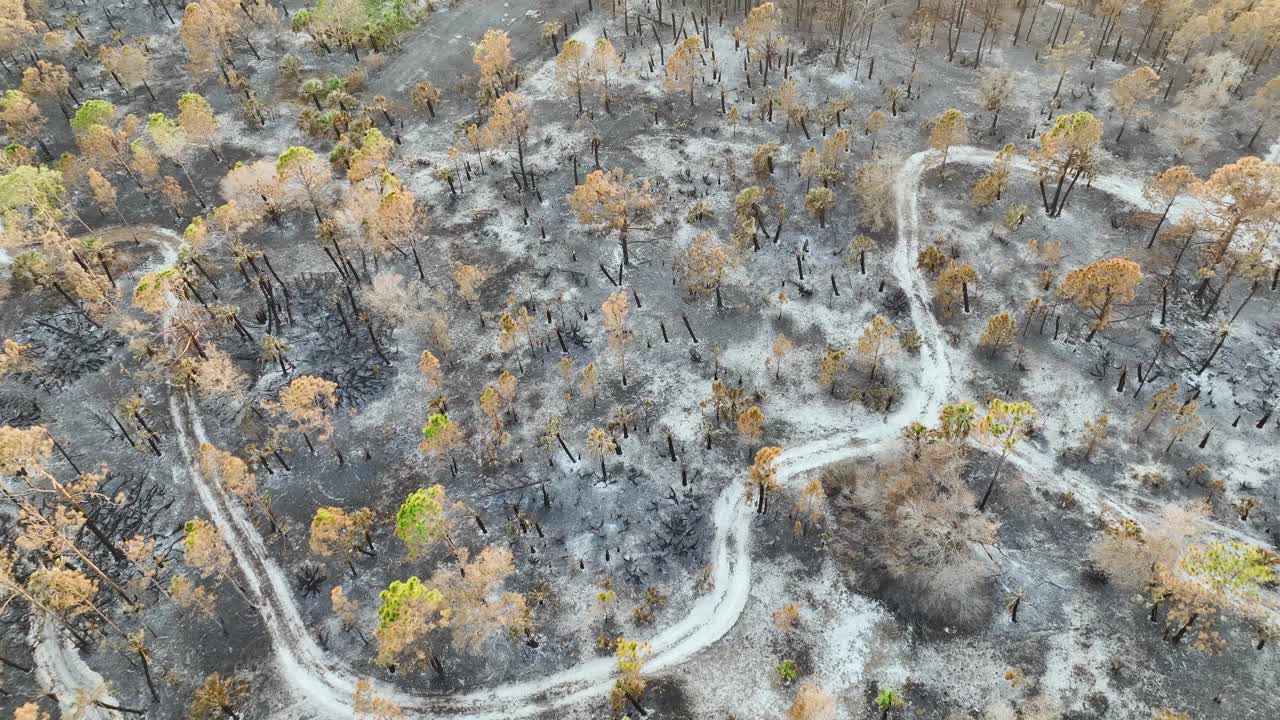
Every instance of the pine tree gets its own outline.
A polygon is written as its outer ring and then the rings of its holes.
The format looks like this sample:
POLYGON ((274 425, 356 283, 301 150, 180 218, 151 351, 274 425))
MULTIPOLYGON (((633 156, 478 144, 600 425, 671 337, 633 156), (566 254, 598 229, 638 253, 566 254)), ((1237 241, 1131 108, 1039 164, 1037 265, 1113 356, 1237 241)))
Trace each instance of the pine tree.
POLYGON ((245 602, 251 606, 256 606, 245 591, 231 575, 234 562, 231 552, 218 528, 206 520, 195 518, 185 522, 182 544, 185 562, 200 573, 203 578, 215 578, 219 581, 229 582, 245 602))
POLYGON ((626 385, 626 361, 627 351, 632 339, 631 332, 627 326, 627 320, 629 312, 629 297, 626 292, 620 290, 610 294, 609 298, 601 306, 601 317, 609 347, 618 359, 622 375, 622 383, 626 385))
POLYGON ((686 38, 676 45, 666 63, 664 71, 664 87, 669 96, 681 91, 687 90, 690 108, 694 107, 694 92, 696 83, 699 77, 699 62, 702 50, 702 38, 697 35, 687 36, 686 38))
POLYGON ((875 153, 876 138, 878 134, 888 123, 888 119, 882 110, 873 110, 868 115, 864 127, 864 134, 870 138, 872 143, 872 152, 875 153))
POLYGON ((42 138, 47 121, 36 102, 26 93, 19 89, 10 89, 0 96, 0 123, 13 140, 37 143, 45 153, 47 157, 52 156, 42 138))
POLYGON ((356 715, 356 720, 402 720, 405 712, 395 703, 378 693, 368 678, 356 679, 356 690, 352 693, 351 706, 356 715))
POLYGON ((491 384, 486 386, 480 397, 478 404, 481 411, 489 420, 489 436, 487 440, 488 456, 489 462, 497 462, 498 451, 506 446, 510 440, 510 434, 505 431, 505 423, 503 417, 503 400, 496 386, 491 384))
POLYGON ((782 451, 781 447, 770 446, 761 448, 755 453, 755 458, 749 469, 746 481, 746 487, 748 498, 754 493, 756 497, 756 512, 762 514, 768 511, 768 496, 779 487, 775 463, 782 451))
POLYGON ((212 106, 201 94, 187 91, 179 96, 177 121, 186 138, 206 148, 221 162, 222 158, 218 150, 218 142, 217 138, 218 122, 212 106))
POLYGON ((1173 445, 1189 434, 1196 432, 1201 427, 1201 420, 1198 413, 1199 403, 1195 400, 1190 400, 1182 405, 1174 415, 1169 428, 1169 442, 1165 449, 1166 454, 1170 451, 1173 445))
POLYGON ((514 145, 521 178, 524 185, 528 185, 528 177, 525 165, 526 144, 529 131, 529 102, 523 94, 507 92, 501 95, 495 100, 488 119, 480 132, 481 146, 490 150, 505 145, 514 145))
POLYGON ((968 287, 977 281, 977 274, 970 264, 950 260, 946 268, 939 273, 935 282, 935 299, 942 314, 947 317, 954 316, 957 307, 963 306, 967 313, 968 308, 968 287))
POLYGON ((1171 383, 1154 395, 1151 401, 1135 418, 1135 426, 1141 426, 1140 431, 1145 434, 1160 419, 1174 410, 1179 387, 1177 383, 1171 383))
POLYGON ((652 207, 655 201, 649 192, 648 183, 635 183, 628 180, 621 171, 616 169, 608 172, 596 170, 589 174, 582 184, 576 186, 569 198, 569 204, 576 214, 579 224, 594 225, 603 229, 618 231, 624 265, 630 264, 628 237, 631 220, 636 213, 652 207))
POLYGON ((1271 163, 1255 157, 1246 157, 1218 168, 1205 180, 1192 186, 1192 192, 1205 206, 1218 237, 1204 266, 1214 268, 1226 257, 1241 227, 1250 224, 1267 222, 1280 216, 1280 163, 1271 163))
POLYGON ((827 497, 821 479, 815 478, 807 482, 801 489, 799 494, 798 513, 806 517, 810 525, 817 525, 822 516, 822 501, 827 497))
POLYGON ((1083 32, 1079 30, 1076 33, 1049 51, 1047 59, 1049 66, 1060 74, 1053 98, 1057 99, 1061 91, 1062 85, 1069 71, 1074 63, 1081 62, 1090 50, 1090 45, 1083 32))
POLYGON ((277 427, 277 432, 292 431, 301 433, 306 439, 308 433, 315 432, 319 440, 327 441, 332 437, 334 428, 332 414, 337 405, 337 383, 314 376, 299 376, 283 389, 275 402, 267 403, 268 408, 288 421, 288 426, 277 427))
POLYGON ((213 620, 226 632, 225 625, 218 614, 218 605, 216 596, 205 587, 197 584, 184 574, 176 573, 171 575, 168 590, 169 595, 177 606, 194 612, 202 618, 213 620))
POLYGON ((28 18, 28 13, 25 3, 17 0, 7 0, 0 4, 3 20, 0 24, 0 51, 9 56, 32 40, 36 32, 36 28, 28 18))
POLYGON ((763 77, 763 85, 768 86, 769 71, 779 50, 787 45, 787 37, 781 34, 782 16, 774 2, 766 2, 751 8, 744 21, 734 32, 735 44, 748 50, 748 55, 752 52, 762 55, 763 77))
POLYGON ((1111 87, 1111 105, 1122 117, 1122 124, 1114 141, 1119 142, 1129 122, 1143 119, 1150 114, 1144 105, 1156 95, 1159 77, 1151 67, 1143 65, 1114 81, 1111 87))
POLYGON ((608 38, 602 37, 597 39, 593 46, 590 61, 590 68, 593 83, 598 89, 603 98, 605 112, 610 113, 611 88, 621 74, 622 58, 608 38))
POLYGON ((312 552, 322 557, 340 557, 346 562, 354 578, 356 574, 353 559, 357 553, 374 556, 371 534, 375 519, 374 512, 367 507, 348 513, 339 507, 318 507, 310 523, 310 536, 309 545, 312 552))
POLYGON ((1016 324, 1009 312, 1003 310, 989 319, 978 341, 979 346, 988 348, 992 357, 996 352, 1013 344, 1017 331, 1016 324))
POLYGON ((751 405, 740 412, 737 417, 736 424, 739 437, 744 440, 755 440, 761 436, 766 416, 758 405, 751 405))
POLYGON ((380 592, 379 623, 375 631, 378 642, 378 649, 375 661, 382 666, 411 669, 431 661, 434 657, 430 645, 423 640, 433 630, 448 626, 448 606, 442 591, 426 587, 416 575, 404 581, 392 581, 385 590, 380 592))
POLYGON ((1008 455, 1030 432, 1032 423, 1037 414, 1035 409, 1030 403, 1023 401, 1011 402, 996 398, 989 403, 987 412, 979 422, 978 427, 981 436, 997 444, 1001 450, 1001 454, 988 486, 978 506, 979 511, 984 510, 1000 471, 1008 455))
POLYGON ((1280 557, 1264 548, 1236 541, 1192 545, 1172 564, 1158 563, 1148 594, 1156 605, 1164 604, 1168 608, 1165 619, 1165 638, 1176 645, 1194 625, 1198 630, 1193 636, 1193 647, 1208 653, 1218 653, 1226 643, 1216 628, 1219 617, 1229 613, 1247 618, 1265 612, 1261 607, 1261 588, 1276 581, 1280 557))
POLYGON ((1257 126, 1251 136, 1247 148, 1252 149, 1259 135, 1267 124, 1275 122, 1276 116, 1274 109, 1280 102, 1280 76, 1276 76, 1257 88, 1249 100, 1249 108, 1257 126))
POLYGON ((419 366, 419 370, 429 386, 435 389, 437 392, 443 389, 443 374, 440 361, 430 351, 424 350, 420 359, 419 366))
MULTIPOLYGON (((147 117, 146 127, 146 136, 159 155, 173 163, 182 171, 202 211, 208 209, 197 188, 190 172, 189 166, 193 161, 193 156, 196 145, 179 123, 161 113, 153 113, 147 117)), ((166 178, 165 194, 179 216, 178 208, 185 203, 185 191, 177 181, 166 178)))
POLYGON ((18 544, 32 550, 46 553, 52 556, 73 556, 125 602, 136 602, 81 546, 79 540, 83 530, 88 530, 114 558, 122 560, 126 557, 86 508, 85 502, 94 495, 104 478, 99 474, 84 474, 73 483, 63 484, 47 469, 56 443, 45 426, 38 425, 22 428, 0 425, 0 474, 21 478, 24 488, 8 495, 17 507, 21 530, 18 544), (55 501, 50 509, 33 504, 27 497, 51 496, 55 501))
POLYGON ((786 79, 773 95, 774 101, 785 115, 787 119, 787 126, 799 126, 805 134, 806 139, 810 138, 806 122, 811 112, 809 104, 801 96, 797 82, 793 79, 786 79))
POLYGON ((845 179, 844 165, 849 155, 850 141, 847 133, 843 130, 837 130, 834 134, 823 142, 819 166, 819 175, 825 184, 837 184, 845 179))
POLYGON ((791 352, 794 346, 790 339, 784 335, 778 335, 774 340, 771 346, 769 355, 766 359, 766 367, 772 365, 774 372, 774 377, 775 381, 779 381, 781 376, 782 367, 785 356, 791 352))
POLYGON ((349 599, 341 585, 335 585, 330 592, 330 603, 335 616, 341 621, 345 629, 354 628, 358 621, 359 604, 349 599))
POLYGON ((598 372, 595 367, 594 363, 589 363, 583 368, 580 387, 583 394, 588 395, 592 398, 592 408, 596 407, 598 398, 599 376, 598 372))
POLYGON ((321 159, 308 147, 294 146, 281 153, 276 162, 276 172, 281 181, 286 204, 293 206, 301 205, 304 201, 312 208, 317 223, 323 222, 320 207, 326 204, 325 191, 332 179, 329 164, 321 159))
POLYGON ((590 58, 588 46, 580 40, 570 39, 565 42, 556 59, 555 65, 556 81, 564 94, 573 94, 576 98, 579 116, 584 112, 582 95, 584 85, 589 82, 591 77, 590 58))
POLYGON ((94 614, 122 639, 126 637, 124 631, 104 613, 94 600, 98 590, 97 584, 83 572, 59 563, 51 566, 40 565, 29 574, 26 584, 26 590, 35 606, 53 613, 65 624, 70 624, 80 617, 94 614))
POLYGON ((33 98, 53 98, 65 117, 70 117, 67 108, 72 96, 71 85, 71 76, 64 66, 43 60, 37 60, 34 64, 25 68, 22 73, 21 91, 33 98))
POLYGON ((619 637, 616 641, 614 654, 618 669, 618 676, 611 691, 610 700, 611 709, 615 716, 623 716, 628 701, 645 714, 639 703, 641 696, 647 685, 643 674, 645 666, 652 656, 652 649, 648 643, 630 640, 619 637))
POLYGON ((1016 153, 1016 148, 1011 144, 1006 144, 999 152, 987 173, 975 183, 971 191, 971 204, 980 209, 984 209, 1000 199, 1006 186, 1010 171, 1009 167, 1016 153))
POLYGON ((750 186, 739 192, 735 198, 734 204, 735 210, 735 226, 732 237, 736 245, 744 250, 749 242, 757 252, 759 247, 758 234, 762 232, 768 237, 760 204, 762 202, 764 193, 762 188, 758 186, 750 186))
POLYGON ((388 181, 382 177, 390 171, 390 163, 395 154, 396 146, 376 128, 368 128, 360 140, 359 146, 352 151, 346 163, 348 179, 354 184, 373 179, 379 188, 388 181))
POLYGON ((523 634, 529 629, 529 609, 524 596, 519 593, 498 590, 514 571, 512 552, 504 547, 490 546, 482 549, 474 559, 469 559, 465 551, 460 552, 457 567, 440 566, 433 574, 428 584, 440 589, 448 601, 447 621, 452 634, 451 643, 454 648, 471 653, 478 653, 486 642, 499 633, 505 633, 514 638, 523 634))
MULTIPOLYGON (((459 423, 444 413, 432 413, 422 431, 423 439, 420 444, 419 449, 430 454, 438 460, 448 457, 453 460, 453 451, 465 445, 465 434, 459 423)), ((456 460, 452 463, 456 468, 456 460)))
POLYGON ((1156 205, 1164 204, 1161 216, 1153 230, 1146 247, 1151 248, 1154 244, 1160 229, 1177 199, 1183 193, 1194 187, 1198 181, 1194 173, 1188 166, 1180 165, 1171 167, 1149 178, 1144 185, 1143 190, 1144 198, 1156 205))
POLYGON ((1060 292, 1083 310, 1096 317, 1084 342, 1090 342, 1097 332, 1110 324, 1115 306, 1132 302, 1136 296, 1136 290, 1143 278, 1141 268, 1136 262, 1122 258, 1101 259, 1067 274, 1061 285, 1060 292))
POLYGON ((845 350, 834 348, 828 348, 821 361, 818 369, 819 373, 819 385, 828 387, 833 398, 835 394, 835 385, 839 376, 848 366, 845 350))
POLYGON ((235 209, 238 213, 237 222, 227 224, 229 230, 242 224, 249 225, 265 218, 278 219, 289 201, 284 182, 277 170, 276 163, 266 159, 247 163, 240 163, 228 171, 221 183, 222 194, 228 199, 227 207, 235 209))
POLYGON ((275 518, 266 499, 259 495, 256 476, 245 461, 231 453, 220 449, 207 442, 202 442, 199 447, 198 464, 202 476, 208 481, 218 483, 248 506, 261 508, 275 526, 275 518))
POLYGON ((460 299, 469 306, 479 300, 479 286, 489 275, 486 271, 474 266, 460 263, 455 263, 452 267, 451 274, 460 299))
POLYGON ((14 374, 27 371, 31 368, 31 363, 27 353, 31 346, 19 343, 10 338, 5 338, 2 350, 0 350, 0 379, 10 374, 14 374))
POLYGON ((854 175, 854 192, 857 203, 859 222, 865 227, 877 232, 893 227, 896 221, 897 201, 894 191, 895 182, 902 160, 896 155, 885 153, 878 153, 858 167, 854 175))
POLYGON ((880 315, 876 315, 864 329, 856 344, 856 351, 863 364, 868 368, 868 379, 874 381, 876 372, 886 358, 896 352, 898 345, 892 339, 897 336, 898 331, 889 320, 880 315))
POLYGON ((409 495, 398 509, 395 518, 395 535, 405 543, 411 558, 420 557, 442 541, 452 552, 456 547, 451 534, 457 526, 462 509, 461 504, 450 501, 443 486, 438 484, 427 488, 420 488, 409 495))
POLYGON ((741 257, 735 248, 721 242, 709 231, 694 236, 686 249, 673 260, 673 267, 681 284, 692 297, 702 297, 714 293, 717 300, 717 308, 723 308, 721 289, 725 276, 741 262, 741 257))
POLYGON ((352 706, 356 720, 402 720, 405 716, 404 711, 397 705, 389 699, 381 695, 374 689, 371 681, 367 678, 360 678, 357 682, 353 693, 352 706))
POLYGON ((1029 155, 1036 166, 1039 187, 1046 213, 1051 217, 1059 216, 1077 182, 1083 176, 1095 173, 1098 160, 1097 150, 1102 136, 1103 124, 1088 112, 1081 111, 1060 116, 1052 128, 1039 136, 1039 149, 1029 155), (1053 183, 1055 187, 1052 197, 1046 190, 1046 183, 1053 183))
POLYGON ((1110 419, 1108 415, 1104 414, 1085 422, 1082 434, 1082 458, 1087 463, 1095 449, 1107 439, 1110 433, 1110 419))
POLYGON ((496 99, 511 82, 513 57, 507 32, 488 28, 474 50, 473 60, 480 70, 479 84, 482 95, 489 100, 496 99))
POLYGON ((39 708, 35 703, 26 703, 15 708, 14 713, 13 720, 50 720, 50 716, 39 708))
POLYGON ((983 109, 992 113, 992 121, 988 133, 994 133, 1000 114, 1013 90, 1013 74, 1007 69, 994 66, 988 66, 983 68, 980 74, 978 87, 983 109))
POLYGON ((955 109, 948 109, 933 120, 930 125, 929 144, 930 148, 941 152, 942 156, 941 168, 945 171, 945 167, 950 147, 954 145, 962 145, 968 141, 968 131, 966 118, 961 112, 955 109))

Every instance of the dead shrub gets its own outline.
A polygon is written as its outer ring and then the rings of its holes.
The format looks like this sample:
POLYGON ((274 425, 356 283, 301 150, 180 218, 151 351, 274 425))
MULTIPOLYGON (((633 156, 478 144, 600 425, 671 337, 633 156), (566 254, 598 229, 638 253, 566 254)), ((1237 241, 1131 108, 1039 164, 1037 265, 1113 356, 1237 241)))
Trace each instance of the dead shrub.
POLYGON ((995 542, 998 525, 976 509, 976 500, 962 476, 965 464, 957 447, 937 440, 923 446, 917 460, 909 452, 895 455, 855 471, 851 465, 830 468, 822 480, 832 498, 839 527, 836 558, 852 570, 860 590, 885 602, 891 609, 931 625, 972 628, 989 618, 995 603, 989 561, 981 546, 995 542))

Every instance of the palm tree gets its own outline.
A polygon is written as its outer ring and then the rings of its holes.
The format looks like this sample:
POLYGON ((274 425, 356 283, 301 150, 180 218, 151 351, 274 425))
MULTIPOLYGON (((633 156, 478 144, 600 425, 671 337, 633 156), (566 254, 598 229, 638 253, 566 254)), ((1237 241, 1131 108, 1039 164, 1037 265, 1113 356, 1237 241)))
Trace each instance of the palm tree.
POLYGON ((238 707, 246 699, 249 689, 249 683, 242 679, 224 677, 217 672, 207 677, 203 685, 196 690, 189 711, 189 717, 193 720, 212 720, 218 716, 239 720, 238 707))
POLYGON ((320 96, 325 93, 325 88, 323 83, 318 79, 314 78, 310 78, 301 83, 299 90, 300 94, 305 98, 310 99, 314 104, 317 111, 324 111, 320 101, 320 96))

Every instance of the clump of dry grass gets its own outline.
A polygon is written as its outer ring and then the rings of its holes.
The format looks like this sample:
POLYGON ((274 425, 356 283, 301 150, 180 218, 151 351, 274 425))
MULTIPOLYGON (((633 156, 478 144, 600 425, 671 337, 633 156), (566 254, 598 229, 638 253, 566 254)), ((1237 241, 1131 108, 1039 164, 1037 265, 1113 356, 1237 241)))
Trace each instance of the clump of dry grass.
POLYGON ((907 452, 880 459, 869 466, 845 464, 829 468, 822 479, 833 502, 838 525, 836 557, 854 572, 854 582, 860 590, 880 599, 893 610, 934 626, 972 628, 988 619, 995 604, 989 562, 981 546, 995 542, 998 525, 976 509, 976 500, 963 479, 964 460, 960 449, 950 443, 936 441, 923 446, 917 456, 907 452))

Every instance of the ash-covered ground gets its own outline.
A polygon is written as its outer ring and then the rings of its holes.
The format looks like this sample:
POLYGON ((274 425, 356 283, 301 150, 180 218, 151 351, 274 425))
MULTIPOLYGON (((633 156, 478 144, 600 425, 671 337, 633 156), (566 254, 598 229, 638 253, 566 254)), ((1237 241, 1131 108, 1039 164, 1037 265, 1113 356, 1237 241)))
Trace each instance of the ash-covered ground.
MULTIPOLYGON (((1276 6, 964 3, 596 4, 470 2, 396 9, 412 18, 388 36, 344 34, 331 6, 199 3, 25 9, 34 26, 7 60, 6 87, 35 92, 35 58, 77 69, 66 91, 32 95, 47 120, 34 136, 5 115, 7 139, 33 148, 8 159, 0 263, 0 336, 15 342, 0 369, 0 422, 58 444, 5 458, 6 590, 2 713, 31 704, 54 717, 405 717, 1268 718, 1276 714, 1276 371, 1280 150, 1264 99, 1276 76, 1276 6), (217 131, 190 135, 157 165, 186 195, 172 204, 137 148, 168 149, 154 123, 130 128, 127 115, 176 114, 187 91, 207 97, 217 131), (371 521, 336 552, 318 552, 314 521, 321 508, 369 509, 371 521), (17 170, 50 161, 64 184, 56 213, 30 199, 17 170), (100 47, 144 47, 146 87, 106 70, 100 47), (408 544, 406 497, 437 484, 446 497, 408 544), (76 108, 107 99, 115 144, 95 145, 76 108), (392 611, 388 588, 413 576, 440 593, 392 611), (39 579, 64 566, 82 573, 91 590, 56 596, 39 579), (31 543, 32 528, 70 508, 79 513, 58 542, 31 543), (1090 285, 1076 271, 1115 257, 1141 270, 1090 285), (253 490, 204 461, 208 445, 244 462, 253 490), (1113 89, 1140 66, 1159 76, 1132 104, 1113 89), (1147 179, 1179 164, 1195 175, 1170 198, 1147 179), (288 389, 315 377, 331 388, 289 411, 288 389), (308 184, 282 159, 294 146, 316 153, 308 184), (488 41, 511 50, 494 82, 480 64, 488 41), (1001 170, 999 198, 977 203, 975 186, 1001 170), (458 440, 431 448, 433 417, 451 424, 458 440), (1102 130, 1046 143, 1086 116, 1102 130), (1046 212, 1067 156, 1068 199, 1046 212), (1261 156, 1236 185, 1218 168, 1261 156), (90 168, 115 188, 114 208, 94 192, 90 168), (223 43, 200 24, 203 11, 230 28, 223 43), (1030 404, 1021 419, 999 414, 999 400, 1030 404), (174 577, 202 586, 205 600, 182 597, 174 577), (470 565, 488 549, 510 567, 470 565), (56 490, 97 472, 92 490, 56 490), (191 520, 207 521, 213 541, 193 535, 191 520), (964 126, 939 132, 949 108, 964 126), (412 639, 389 657, 393 631, 412 639), (210 42, 219 60, 196 67, 210 42)), ((366 1, 336 15, 393 11, 366 1)))

